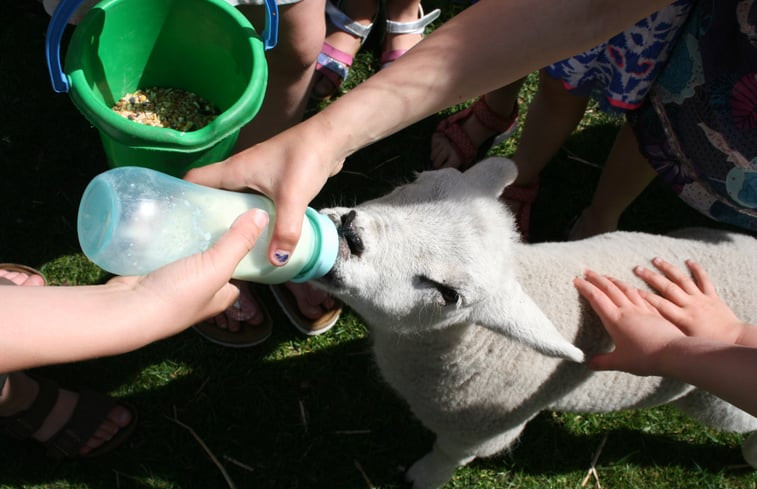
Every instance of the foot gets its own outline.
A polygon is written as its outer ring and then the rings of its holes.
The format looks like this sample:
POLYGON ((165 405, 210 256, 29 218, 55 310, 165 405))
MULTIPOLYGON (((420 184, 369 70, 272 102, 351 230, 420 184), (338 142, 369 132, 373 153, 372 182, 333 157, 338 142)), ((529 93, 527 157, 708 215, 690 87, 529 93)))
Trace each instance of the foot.
POLYGON ((273 323, 270 315, 252 288, 249 283, 237 280, 231 280, 239 288, 239 296, 233 305, 220 314, 195 325, 193 329, 209 341, 227 347, 243 348, 255 346, 267 340, 272 333, 273 323))
POLYGON ((387 7, 387 16, 384 42, 380 65, 385 68, 422 40, 426 28, 439 17, 441 10, 437 9, 425 15, 421 4, 394 5, 390 3, 387 7))
MULTIPOLYGON (((35 379, 22 372, 10 373, 0 396, 0 417, 6 417, 15 415, 29 409, 37 398, 39 391, 39 384, 35 379)), ((57 399, 44 420, 37 430, 31 434, 31 438, 43 443, 51 439, 71 418, 79 398, 77 393, 63 389, 59 389, 57 399)), ((107 414, 94 433, 81 447, 78 452, 80 456, 86 456, 116 436, 120 430, 126 428, 132 422, 133 414, 124 406, 116 405, 107 414)))
POLYGON ((297 283, 289 282, 284 285, 295 298, 300 314, 311 320, 317 320, 338 306, 335 299, 322 290, 316 289, 306 283, 297 283))
POLYGON ((20 269, 14 270, 4 269, 0 268, 0 279, 4 279, 18 286, 41 286, 45 285, 45 279, 40 275, 25 271, 20 269))
POLYGON ((232 333, 239 332, 244 324, 252 326, 258 326, 262 325, 265 319, 265 315, 264 310, 257 300, 252 294, 247 283, 239 280, 231 280, 238 287, 240 292, 237 301, 222 313, 214 317, 207 320, 220 329, 227 330, 232 333))
MULTIPOLYGON (((37 381, 22 372, 14 372, 9 374, 0 394, 0 417, 8 417, 24 411, 32 405, 39 392, 39 385, 37 381)), ((78 400, 78 394, 60 388, 57 400, 39 428, 30 436, 36 440, 44 443, 60 430, 71 417, 78 400)), ((80 449, 79 454, 86 455, 106 442, 131 423, 133 414, 123 406, 115 406, 108 414, 94 433, 80 449)), ((22 269, 0 269, 0 277, 18 286, 42 286, 47 282, 41 275, 22 269)))
POLYGON ((326 99, 333 95, 346 78, 354 57, 358 52, 371 30, 376 12, 375 8, 370 12, 363 12, 351 9, 348 1, 344 6, 346 12, 342 12, 332 4, 327 7, 327 33, 324 43, 324 47, 319 58, 319 63, 314 74, 311 96, 318 100, 326 99))
POLYGON ((314 336, 322 334, 328 331, 338 322, 342 309, 342 303, 324 292, 315 288, 308 284, 287 283, 282 285, 272 285, 270 289, 282 311, 297 330, 306 336, 314 336))
POLYGON ((431 159, 433 168, 455 168, 463 171, 484 155, 480 153, 487 151, 495 142, 495 138, 499 143, 511 135, 517 127, 518 111, 517 104, 502 111, 489 105, 486 101, 485 97, 481 97, 468 108, 449 117, 441 122, 431 137, 431 159))
POLYGON ((587 207, 574 221, 566 236, 569 241, 579 240, 591 237, 597 235, 617 230, 618 226, 618 219, 613 217, 607 216, 600 212, 596 212, 592 207, 587 207))

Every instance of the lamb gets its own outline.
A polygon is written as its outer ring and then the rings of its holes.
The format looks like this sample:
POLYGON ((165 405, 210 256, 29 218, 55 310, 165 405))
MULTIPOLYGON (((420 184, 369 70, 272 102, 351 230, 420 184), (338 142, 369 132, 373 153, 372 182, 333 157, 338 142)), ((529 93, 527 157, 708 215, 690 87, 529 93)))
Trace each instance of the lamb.
MULTIPOLYGON (((604 412, 671 404, 703 423, 724 431, 747 433, 757 430, 757 419, 711 394, 681 382, 655 377, 640 377, 621 372, 593 372, 583 363, 588 356, 611 348, 611 341, 595 314, 574 288, 571 280, 589 268, 615 276, 639 287, 644 286, 630 271, 656 255, 683 268, 683 259, 694 258, 706 268, 722 297, 742 320, 757 324, 757 302, 753 301, 757 262, 757 240, 747 235, 701 228, 689 229, 670 237, 631 232, 614 232, 581 241, 526 244, 519 240, 512 216, 497 198, 517 173, 511 160, 490 157, 463 173, 450 169, 420 173, 413 183, 398 187, 388 195, 352 208, 322 209, 340 229, 340 253, 335 268, 315 285, 340 298, 364 318, 372 333, 375 360, 385 381, 408 403, 414 415, 437 436, 432 450, 412 465, 405 476, 415 489, 437 488, 449 480, 458 466, 508 449, 531 419, 544 409, 568 412, 604 412)), ((757 434, 751 434, 742 448, 747 461, 757 469, 757 434)))

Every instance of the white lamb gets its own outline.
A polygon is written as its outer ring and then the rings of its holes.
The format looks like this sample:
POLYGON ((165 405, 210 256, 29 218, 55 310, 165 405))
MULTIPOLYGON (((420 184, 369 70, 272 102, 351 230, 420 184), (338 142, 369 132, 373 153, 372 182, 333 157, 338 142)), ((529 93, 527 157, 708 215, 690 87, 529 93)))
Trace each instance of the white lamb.
MULTIPOLYGON (((683 259, 694 258, 708 271, 720 294, 742 320, 757 324, 757 303, 754 296, 757 273, 757 240, 748 236, 708 229, 692 229, 671 237, 620 231, 581 241, 528 244, 520 243, 511 215, 496 197, 514 180, 516 168, 509 160, 491 157, 463 173, 451 169, 421 173, 413 183, 399 187, 387 196, 354 207, 323 210, 340 226, 341 248, 336 267, 317 284, 346 302, 365 319, 372 332, 375 358, 385 380, 404 398, 420 421, 437 435, 433 449, 410 468, 406 476, 415 489, 437 488, 450 479, 456 469, 477 457, 490 456, 510 447, 529 421, 543 409, 570 412, 605 412, 671 403, 701 422, 721 430, 743 433, 757 430, 757 419, 710 394, 683 383, 656 377, 641 377, 619 372, 593 372, 582 363, 586 357, 611 348, 611 343, 596 315, 574 289, 571 281, 588 267, 642 287, 630 270, 657 255, 683 268, 683 259)), ((742 449, 748 462, 757 468, 757 436, 751 435, 742 449)))

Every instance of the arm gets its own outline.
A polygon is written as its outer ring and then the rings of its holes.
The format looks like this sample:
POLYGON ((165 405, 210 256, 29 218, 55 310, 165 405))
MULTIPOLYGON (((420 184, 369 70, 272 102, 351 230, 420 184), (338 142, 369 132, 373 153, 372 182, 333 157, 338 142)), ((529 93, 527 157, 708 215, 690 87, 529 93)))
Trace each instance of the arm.
POLYGON ((669 4, 670 0, 650 0, 634 2, 618 2, 610 0, 481 0, 447 22, 385 70, 380 71, 311 118, 263 143, 239 153, 220 163, 193 170, 186 175, 189 180, 207 185, 237 190, 252 189, 271 197, 277 208, 277 217, 269 251, 272 263, 277 263, 274 256, 276 250, 291 251, 298 240, 305 208, 321 189, 328 177, 338 172, 345 158, 354 152, 446 107, 510 83, 543 66, 599 44, 645 16, 669 4))
POLYGON ((180 332, 194 323, 225 310, 238 296, 238 289, 228 281, 239 261, 250 251, 267 223, 265 212, 254 210, 240 216, 225 235, 211 248, 205 252, 177 261, 143 277, 116 277, 104 285, 64 287, 60 286, 40 287, 0 286, 0 371, 7 372, 50 364, 69 362, 124 353, 180 332))
MULTIPOLYGON (((646 293, 617 280, 588 271, 585 278, 576 278, 574 283, 580 294, 587 299, 602 321, 615 344, 615 349, 609 353, 597 355, 590 360, 588 367, 599 370, 622 370, 638 375, 657 375, 677 379, 704 389, 753 414, 757 414, 757 381, 753 374, 757 364, 757 348, 733 344, 727 340, 734 339, 729 323, 734 314, 723 304, 728 313, 714 316, 688 315, 681 310, 696 310, 702 302, 693 302, 677 311, 673 316, 683 318, 682 322, 673 324, 649 299, 653 294, 646 293), (693 326, 688 322, 691 317, 705 318, 706 323, 693 326), (706 336, 688 336, 686 331, 710 331, 706 336)), ((679 295, 682 289, 668 286, 665 295, 679 295)), ((699 275, 703 289, 711 287, 706 275, 699 275)), ((698 265, 689 261, 689 267, 697 273, 704 273, 698 265)), ((675 308, 668 305, 668 315, 675 308)), ((660 260, 654 260, 656 265, 665 263, 660 260)), ((650 277, 654 272, 641 272, 650 277)), ((675 268, 666 263, 663 268, 675 268)), ((743 325, 748 329, 755 326, 743 325)), ((707 304, 701 310, 709 308, 707 304)))

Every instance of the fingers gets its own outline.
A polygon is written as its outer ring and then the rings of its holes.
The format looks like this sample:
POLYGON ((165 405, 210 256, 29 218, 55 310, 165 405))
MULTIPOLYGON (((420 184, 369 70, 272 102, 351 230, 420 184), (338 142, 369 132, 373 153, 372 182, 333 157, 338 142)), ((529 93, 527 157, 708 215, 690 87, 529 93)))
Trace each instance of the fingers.
POLYGON ((587 278, 576 277, 573 282, 580 295, 584 297, 589 303, 593 310, 596 312, 603 324, 612 326, 614 317, 617 309, 616 305, 607 294, 592 281, 589 280, 597 274, 590 275, 590 272, 587 272, 587 278))
POLYGON ((636 267, 633 271, 649 285, 656 290, 663 296, 679 305, 689 296, 701 294, 701 292, 696 283, 687 275, 682 271, 668 262, 659 258, 655 258, 651 261, 655 267, 664 274, 658 273, 643 267, 636 267))
POLYGON ((635 287, 633 287, 620 280, 610 277, 601 275, 591 270, 587 270, 585 274, 588 281, 590 282, 617 306, 627 305, 631 303, 638 305, 642 305, 643 303, 635 287))
POLYGON ((698 263, 693 260, 686 260, 686 264, 693 276, 699 289, 704 294, 713 296, 717 294, 714 285, 705 271, 698 263))
POLYGON ((282 198, 276 204, 276 219, 274 225, 273 232, 268 251, 269 260, 275 265, 284 265, 291 256, 299 240, 303 224, 303 221, 308 202, 299 198, 301 194, 290 198, 282 198))
POLYGON ((225 160, 215 163, 195 168, 185 174, 184 179, 190 182, 210 187, 238 191, 261 191, 259 187, 251 183, 248 177, 250 170, 245 161, 245 151, 231 156, 225 160))

